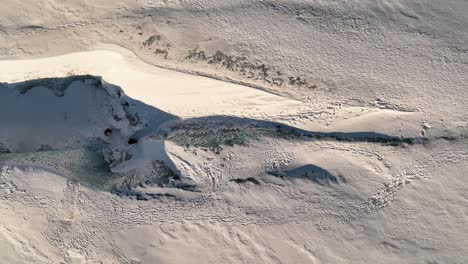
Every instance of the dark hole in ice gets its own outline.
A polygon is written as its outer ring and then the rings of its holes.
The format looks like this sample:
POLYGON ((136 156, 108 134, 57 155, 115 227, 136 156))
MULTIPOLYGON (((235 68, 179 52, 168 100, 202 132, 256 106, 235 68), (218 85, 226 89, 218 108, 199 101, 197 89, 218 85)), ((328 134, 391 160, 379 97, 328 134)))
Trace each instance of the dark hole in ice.
POLYGON ((108 129, 105 129, 104 133, 106 136, 110 136, 112 133, 112 129, 106 128, 108 129))
POLYGON ((128 143, 129 144, 131 145, 134 144, 138 143, 138 139, 133 138, 129 138, 128 143))

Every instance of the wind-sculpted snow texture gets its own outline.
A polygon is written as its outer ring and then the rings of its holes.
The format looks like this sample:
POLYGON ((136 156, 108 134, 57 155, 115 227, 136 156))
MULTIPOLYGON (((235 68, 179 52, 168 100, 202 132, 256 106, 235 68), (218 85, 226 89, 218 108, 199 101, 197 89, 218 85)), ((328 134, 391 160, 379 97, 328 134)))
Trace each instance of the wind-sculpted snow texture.
POLYGON ((468 185, 466 179, 468 171, 468 51, 468 2, 461 0, 359 0, 106 0, 84 1, 38 0, 32 1, 1 0, 0 14, 0 263, 324 263, 466 263, 468 259, 468 185))

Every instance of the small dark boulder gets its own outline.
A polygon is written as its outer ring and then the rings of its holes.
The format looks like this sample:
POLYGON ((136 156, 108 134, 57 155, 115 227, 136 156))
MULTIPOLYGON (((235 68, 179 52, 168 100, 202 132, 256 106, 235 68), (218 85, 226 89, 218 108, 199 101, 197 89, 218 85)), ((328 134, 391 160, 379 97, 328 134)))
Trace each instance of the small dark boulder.
POLYGON ((238 178, 232 179, 229 181, 234 182, 240 184, 248 182, 250 182, 256 185, 260 185, 260 182, 256 179, 252 177, 247 177, 249 178, 238 178))

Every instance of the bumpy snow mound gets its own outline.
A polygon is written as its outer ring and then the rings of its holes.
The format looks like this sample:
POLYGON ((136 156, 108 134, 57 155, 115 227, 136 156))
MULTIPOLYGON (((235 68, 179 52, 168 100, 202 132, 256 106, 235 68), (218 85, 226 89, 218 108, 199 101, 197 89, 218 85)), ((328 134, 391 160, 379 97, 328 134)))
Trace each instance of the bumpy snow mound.
POLYGON ((4 125, 0 126, 0 152, 7 153, 21 153, 79 148, 95 144, 99 142, 104 142, 102 152, 106 161, 113 167, 132 157, 130 146, 138 141, 134 136, 137 131, 142 131, 145 125, 152 122, 152 128, 157 128, 159 124, 173 117, 161 111, 151 111, 151 119, 144 123, 139 115, 144 115, 147 106, 126 96, 121 88, 104 82, 100 77, 87 75, 59 78, 52 78, 40 79, 8 84, 0 84, 0 119, 4 125))

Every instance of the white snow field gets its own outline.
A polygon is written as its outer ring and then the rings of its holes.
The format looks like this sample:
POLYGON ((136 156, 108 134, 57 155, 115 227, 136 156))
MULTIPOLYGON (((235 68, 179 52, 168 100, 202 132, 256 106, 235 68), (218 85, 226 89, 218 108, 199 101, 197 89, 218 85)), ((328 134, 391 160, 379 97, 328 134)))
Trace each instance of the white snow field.
POLYGON ((242 0, 174 0, 24 1, 2 0, 0 11, 0 263, 416 263, 466 263, 468 259, 468 73, 468 2, 460 0, 440 1, 400 0, 396 1, 242 0))

